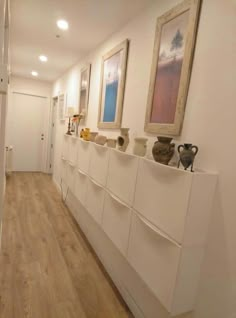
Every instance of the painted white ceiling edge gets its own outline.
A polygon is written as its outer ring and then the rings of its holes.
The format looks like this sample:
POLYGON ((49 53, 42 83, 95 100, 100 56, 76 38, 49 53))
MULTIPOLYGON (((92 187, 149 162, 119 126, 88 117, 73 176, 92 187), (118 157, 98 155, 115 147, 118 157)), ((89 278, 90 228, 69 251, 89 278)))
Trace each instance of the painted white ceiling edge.
POLYGON ((10 41, 11 71, 13 75, 32 78, 31 73, 32 69, 38 71, 39 75, 37 79, 52 82, 61 76, 80 60, 101 44, 114 33, 118 31, 143 11, 147 7, 156 0, 85 0, 43 0, 39 1, 31 0, 11 0, 11 26, 10 41), (68 31, 60 31, 56 25, 56 21, 62 17, 68 21, 70 26, 68 31), (39 62, 38 56, 42 54, 48 56, 48 63, 39 62), (57 34, 61 38, 56 38, 57 34))

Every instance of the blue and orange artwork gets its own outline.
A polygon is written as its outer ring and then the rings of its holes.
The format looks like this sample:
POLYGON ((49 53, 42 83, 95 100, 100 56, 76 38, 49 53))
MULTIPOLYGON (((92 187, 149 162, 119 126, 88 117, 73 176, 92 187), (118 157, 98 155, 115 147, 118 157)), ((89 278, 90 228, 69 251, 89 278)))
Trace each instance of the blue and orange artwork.
POLYGON ((189 17, 189 12, 187 11, 176 18, 168 22, 163 26, 161 36, 160 47, 154 92, 150 122, 152 123, 165 124, 173 124, 175 120, 176 110, 181 76, 182 70, 185 47, 185 41, 186 33, 189 17))
POLYGON ((104 75, 103 98, 103 122, 115 122, 116 118, 117 106, 118 90, 119 88, 120 72, 121 56, 121 52, 118 52, 104 62, 104 75))

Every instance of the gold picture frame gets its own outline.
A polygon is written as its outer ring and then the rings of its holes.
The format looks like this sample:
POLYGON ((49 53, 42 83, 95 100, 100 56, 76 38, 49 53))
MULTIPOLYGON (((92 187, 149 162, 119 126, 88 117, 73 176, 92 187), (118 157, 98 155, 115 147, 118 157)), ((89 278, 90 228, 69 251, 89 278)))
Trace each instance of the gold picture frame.
POLYGON ((99 105, 98 122, 98 128, 107 129, 113 129, 120 128, 121 126, 123 107, 125 85, 128 53, 129 41, 125 40, 105 55, 102 58, 101 76, 100 95, 99 105))
POLYGON ((198 23, 200 12, 201 0, 186 0, 181 3, 157 19, 156 32, 151 73, 148 98, 144 130, 149 133, 169 135, 180 135, 184 118, 185 107, 187 98, 196 38, 198 23))
POLYGON ((89 97, 90 84, 91 68, 91 64, 87 64, 84 68, 81 69, 80 76, 80 84, 79 93, 80 91, 79 101, 78 112, 79 114, 84 113, 86 117, 86 115, 88 111, 89 97))

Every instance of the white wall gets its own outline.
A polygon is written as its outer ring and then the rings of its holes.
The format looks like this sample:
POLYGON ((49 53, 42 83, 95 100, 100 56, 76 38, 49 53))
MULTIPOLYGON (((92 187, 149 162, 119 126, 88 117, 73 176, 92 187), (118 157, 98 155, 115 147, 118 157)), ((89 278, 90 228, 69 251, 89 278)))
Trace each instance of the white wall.
MULTIPOLYGON (((16 76, 12 76, 10 80, 9 101, 8 117, 14 115, 11 111, 12 97, 14 93, 19 93, 37 96, 44 97, 46 98, 46 107, 44 115, 44 125, 43 129, 45 137, 44 141, 43 154, 43 172, 48 172, 48 168, 49 160, 48 156, 49 154, 49 147, 48 142, 50 139, 49 123, 51 108, 51 94, 52 84, 48 82, 26 78, 16 76)), ((9 139, 9 120, 7 120, 7 131, 6 142, 8 146, 10 142, 9 139)), ((14 148, 13 150, 13 156, 14 154, 14 148)), ((30 126, 29 131, 30 133, 30 126)))
MULTIPOLYGON (((236 0, 203 0, 198 36, 183 129, 181 136, 177 138, 177 142, 190 142, 198 145, 200 149, 196 162, 198 167, 219 172, 219 180, 209 232, 208 245, 202 269, 202 276, 194 318, 236 318, 236 255, 235 251, 236 233, 236 173, 234 168, 236 151, 236 126, 235 122, 236 114, 236 89, 234 89, 236 74, 236 44, 235 40, 236 20, 236 0)), ((159 1, 155 0, 152 6, 118 32, 85 59, 79 63, 54 83, 53 96, 61 92, 67 92, 69 105, 78 105, 79 71, 84 64, 90 62, 92 66, 91 84, 88 116, 86 125, 93 130, 97 130, 97 117, 98 111, 101 59, 102 55, 127 38, 130 39, 130 48, 124 105, 123 120, 123 127, 131 127, 131 137, 145 135, 143 130, 150 74, 156 22, 156 18, 180 1, 163 0, 159 1)), ((57 127, 57 138, 55 179, 59 180, 59 167, 62 135, 66 130, 65 125, 60 123, 57 127)), ((102 131, 108 136, 117 136, 119 131, 102 131)), ((154 137, 150 137, 149 144, 149 152, 150 152, 154 137)))

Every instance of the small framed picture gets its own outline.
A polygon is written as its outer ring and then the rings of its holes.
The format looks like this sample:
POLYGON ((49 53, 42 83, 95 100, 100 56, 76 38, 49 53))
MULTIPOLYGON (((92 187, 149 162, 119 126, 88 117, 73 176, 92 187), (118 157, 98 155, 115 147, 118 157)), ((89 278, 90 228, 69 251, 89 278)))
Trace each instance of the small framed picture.
POLYGON ((123 106, 124 95, 126 75, 128 52, 129 41, 126 40, 105 55, 102 60, 101 80, 100 95, 100 101, 98 119, 98 128, 120 128, 121 126, 123 106))
POLYGON ((80 115, 83 111, 84 114, 87 114, 88 105, 89 101, 90 80, 91 68, 91 64, 89 64, 81 70, 80 87, 79 92, 80 90, 79 105, 78 112, 80 115))

